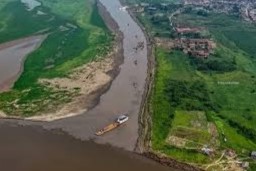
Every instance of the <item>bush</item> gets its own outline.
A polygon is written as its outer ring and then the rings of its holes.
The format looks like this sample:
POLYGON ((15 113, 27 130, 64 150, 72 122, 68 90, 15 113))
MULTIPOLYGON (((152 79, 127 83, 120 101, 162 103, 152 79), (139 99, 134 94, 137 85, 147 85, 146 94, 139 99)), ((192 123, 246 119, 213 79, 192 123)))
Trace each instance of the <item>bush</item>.
POLYGON ((175 80, 169 80, 166 84, 166 90, 165 88, 166 95, 171 106, 175 108, 178 107, 185 110, 205 110, 203 111, 212 110, 217 111, 218 107, 211 102, 207 88, 205 84, 201 81, 192 82, 175 80))
POLYGON ((228 120, 229 125, 237 130, 238 133, 251 140, 255 142, 256 142, 256 131, 252 129, 248 128, 247 128, 232 120, 228 120))
POLYGON ((191 64, 195 66, 197 70, 207 72, 211 71, 220 72, 229 72, 233 71, 237 69, 236 65, 234 61, 223 60, 213 59, 204 59, 191 56, 190 55, 190 60, 191 64))

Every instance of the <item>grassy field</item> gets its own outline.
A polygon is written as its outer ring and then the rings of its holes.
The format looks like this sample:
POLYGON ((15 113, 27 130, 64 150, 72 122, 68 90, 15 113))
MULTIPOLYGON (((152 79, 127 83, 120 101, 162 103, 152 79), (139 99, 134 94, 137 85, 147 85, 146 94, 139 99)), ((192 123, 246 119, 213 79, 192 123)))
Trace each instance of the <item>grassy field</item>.
POLYGON ((155 85, 151 101, 151 105, 153 110, 153 114, 152 121, 153 119, 152 138, 152 146, 154 150, 162 152, 167 154, 175 158, 189 163, 193 162, 200 163, 204 163, 208 161, 207 157, 193 149, 189 150, 185 150, 174 146, 169 144, 166 140, 169 135, 172 128, 175 129, 173 121, 175 116, 176 109, 169 102, 169 100, 165 93, 166 89, 166 84, 170 79, 175 80, 186 80, 195 79, 192 69, 189 64, 186 60, 186 56, 182 53, 177 51, 170 53, 162 49, 157 49, 156 53, 157 59, 157 67, 155 85))
MULTIPOLYGON (((151 99, 152 117, 153 124, 152 133, 152 147, 155 151, 159 151, 179 160, 201 166, 205 164, 214 162, 226 148, 235 150, 239 157, 244 158, 249 156, 250 152, 256 150, 256 129, 255 125, 256 117, 256 106, 254 102, 256 101, 256 58, 255 54, 256 26, 241 20, 233 16, 229 16, 222 14, 210 14, 206 17, 192 12, 178 15, 173 22, 192 27, 203 27, 207 30, 217 46, 214 53, 207 59, 196 59, 189 56, 180 51, 171 51, 157 47, 156 54, 157 66, 155 84, 151 99), (215 153, 214 157, 205 155, 199 149, 206 146, 214 149, 215 153)), ((153 23, 144 15, 144 25, 149 26, 153 23)), ((156 28, 148 27, 152 32, 156 28)), ((256 168, 252 162, 251 169, 256 168)))
POLYGON ((240 156, 247 156, 251 151, 256 149, 256 141, 254 140, 255 126, 253 125, 255 116, 255 107, 252 102, 256 97, 250 93, 255 88, 251 83, 251 74, 242 73, 238 71, 226 74, 211 74, 211 75, 194 70, 190 63, 188 58, 183 53, 175 51, 171 53, 162 49, 158 49, 156 54, 157 58, 157 69, 155 85, 152 97, 151 104, 153 112, 152 147, 156 150, 168 154, 172 157, 183 161, 197 165, 209 163, 213 162, 217 158, 209 158, 197 150, 206 145, 216 150, 216 157, 218 157, 223 149, 234 149, 240 156), (242 83, 238 85, 219 85, 218 82, 222 82, 229 81, 233 79, 237 81, 238 77, 242 83), (215 140, 211 140, 212 134, 209 130, 209 124, 215 125, 217 134, 215 140), (178 145, 170 142, 169 138, 174 136, 179 138, 178 145), (198 88, 188 85, 202 82, 206 86, 199 86, 200 90, 195 90, 198 88), (170 80, 177 82, 171 86, 173 95, 168 88, 170 85, 170 80), (186 83, 184 88, 182 83, 186 83), (184 142, 184 146, 179 146, 184 142), (203 115, 201 112, 207 112, 203 115))
POLYGON ((37 83, 39 78, 43 78, 66 77, 71 71, 71 70, 93 60, 98 56, 102 56, 109 51, 113 37, 105 25, 99 14, 95 1, 83 0, 75 0, 71 2, 68 0, 39 0, 43 4, 31 11, 26 10, 25 5, 18 0, 6 0, 0 3, 0 17, 6 19, 0 21, 0 42, 4 42, 40 33, 45 33, 49 34, 46 40, 42 43, 41 47, 36 50, 28 56, 25 62, 24 71, 21 76, 15 84, 12 91, 0 94, 0 109, 10 115, 23 116, 31 116, 43 111, 41 110, 49 111, 60 104, 70 101, 75 96, 80 92, 76 90, 69 92, 53 90, 42 86, 37 83), (44 12, 44 15, 38 15, 38 11, 44 12))

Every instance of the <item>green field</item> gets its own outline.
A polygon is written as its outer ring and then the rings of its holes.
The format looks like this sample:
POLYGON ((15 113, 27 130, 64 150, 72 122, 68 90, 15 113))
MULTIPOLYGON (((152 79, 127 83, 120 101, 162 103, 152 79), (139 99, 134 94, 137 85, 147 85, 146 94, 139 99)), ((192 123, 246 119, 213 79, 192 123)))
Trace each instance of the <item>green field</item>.
POLYGON ((255 132, 255 127, 253 124, 255 121, 255 107, 253 102, 256 98, 251 92, 255 86, 250 82, 254 79, 248 74, 238 71, 226 74, 211 74, 211 75, 194 70, 190 65, 189 58, 180 52, 176 51, 171 53, 159 48, 156 53, 157 61, 157 69, 155 85, 151 101, 151 105, 153 112, 152 145, 153 149, 168 154, 172 157, 189 163, 200 164, 204 164, 212 162, 215 158, 209 158, 196 150, 201 148, 206 145, 217 150, 217 158, 223 149, 234 149, 240 156, 247 156, 251 151, 256 149, 255 132), (171 135, 187 140, 185 146, 181 147, 168 143, 168 139, 171 135), (211 143, 211 136, 206 125, 212 123, 216 126, 217 132, 217 139, 211 143), (231 80, 241 81, 240 85, 219 85, 217 81, 229 81, 231 80), (190 112, 194 113, 197 111, 206 112, 205 120, 203 115, 199 117, 193 113, 193 117, 190 112), (202 125, 198 128, 194 128, 190 123, 196 121, 202 125), (172 86, 171 92, 168 87, 172 86))
MULTIPOLYGON (((194 27, 204 27, 217 46, 213 54, 210 55, 208 59, 197 59, 177 50, 170 51, 157 46, 155 55, 157 62, 154 87, 150 102, 152 110, 152 148, 156 151, 164 153, 175 159, 203 167, 204 164, 211 163, 218 159, 223 151, 227 149, 234 149, 240 158, 248 158, 251 151, 256 150, 256 128, 255 124, 256 118, 256 55, 256 49, 255 45, 256 39, 256 26, 233 16, 210 13, 206 16, 199 15, 195 12, 176 15, 174 23, 194 27), (215 152, 214 158, 203 154, 200 150, 204 145, 213 148, 215 152), (216 132, 214 139, 210 129, 210 125, 216 132)), ((160 28, 156 25, 154 26, 149 14, 143 15, 138 14, 138 16, 149 31, 154 32, 160 28)), ((159 33, 151 35, 159 37, 159 33)), ((162 32, 167 31, 163 26, 162 32)), ((168 34, 172 34, 171 29, 168 34)), ((251 164, 253 169, 253 161, 251 164)))
POLYGON ((39 0, 43 4, 30 11, 26 10, 25 5, 18 0, 5 0, 0 2, 0 18, 5 20, 0 20, 0 43, 24 37, 38 34, 38 32, 42 33, 49 34, 47 38, 37 50, 30 54, 25 62, 24 71, 15 84, 12 91, 0 94, 0 109, 9 115, 22 116, 28 116, 35 115, 40 112, 46 111, 50 111, 58 105, 71 101, 73 97, 77 95, 79 91, 74 89, 74 91, 58 91, 39 85, 37 81, 40 78, 66 77, 73 69, 93 60, 98 56, 102 56, 110 50, 113 37, 105 25, 99 14, 95 1, 85 0, 76 0, 72 1, 66 0, 39 0), (38 11, 44 12, 39 16, 38 11))

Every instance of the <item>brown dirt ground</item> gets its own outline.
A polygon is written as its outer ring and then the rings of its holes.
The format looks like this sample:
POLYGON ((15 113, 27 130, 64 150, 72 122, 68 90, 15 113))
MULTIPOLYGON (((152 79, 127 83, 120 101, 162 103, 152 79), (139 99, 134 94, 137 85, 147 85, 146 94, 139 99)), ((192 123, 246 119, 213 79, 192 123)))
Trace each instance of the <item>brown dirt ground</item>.
POLYGON ((44 79, 40 79, 39 82, 41 84, 57 90, 66 90, 71 91, 75 89, 79 89, 79 96, 75 97, 70 103, 64 105, 58 110, 53 113, 46 113, 28 118, 26 118, 30 120, 51 121, 77 115, 85 112, 89 110, 92 102, 96 97, 91 96, 100 89, 101 89, 108 85, 114 78, 109 73, 114 69, 115 65, 115 61, 113 55, 118 52, 118 48, 115 47, 114 49, 108 56, 89 63, 75 69, 69 76, 64 78, 44 79))

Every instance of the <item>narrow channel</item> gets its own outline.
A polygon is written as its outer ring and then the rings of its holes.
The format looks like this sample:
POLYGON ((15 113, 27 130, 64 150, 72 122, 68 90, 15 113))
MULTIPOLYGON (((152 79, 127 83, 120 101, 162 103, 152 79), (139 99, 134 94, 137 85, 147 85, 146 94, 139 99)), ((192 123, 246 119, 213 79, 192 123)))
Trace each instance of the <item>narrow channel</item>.
POLYGON ((133 151, 138 138, 138 117, 143 94, 146 81, 148 65, 146 37, 141 29, 126 10, 123 10, 121 3, 117 0, 100 0, 100 1, 111 15, 118 25, 120 30, 123 34, 124 63, 121 66, 120 73, 113 82, 109 90, 101 97, 100 102, 95 108, 83 114, 78 116, 55 121, 44 127, 52 129, 61 129, 78 138, 84 140, 94 139, 96 142, 105 144, 108 143, 114 146, 126 149, 126 150, 133 151), (96 131, 107 125, 121 114, 129 114, 129 121, 117 129, 101 137, 97 137, 94 135, 96 131), (144 47, 138 48, 138 45, 143 44, 144 47))
POLYGON ((64 119, 48 123, 11 120, 0 120, 0 170, 9 171, 60 171, 68 171, 73 170, 78 171, 87 170, 92 171, 111 170, 115 171, 120 170, 126 171, 133 170, 162 171, 173 170, 153 161, 133 153, 138 137, 138 120, 139 112, 147 76, 148 62, 147 57, 146 38, 142 30, 125 9, 123 10, 119 0, 99 0, 104 5, 118 25, 124 37, 123 43, 124 49, 124 62, 120 67, 120 73, 113 82, 109 90, 101 97, 100 102, 95 108, 79 116, 64 119), (130 118, 128 122, 117 129, 101 137, 95 137, 94 132, 111 122, 121 113, 127 113, 130 118), (136 48, 142 41, 145 48, 136 48), (91 141, 79 141, 81 140, 92 140, 101 144, 96 144, 91 141), (62 130, 60 131, 47 131, 40 126, 50 130, 62 130), (18 126, 18 123, 24 126, 18 126))

